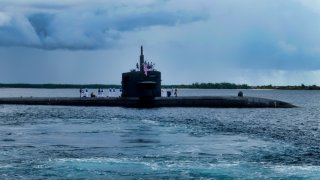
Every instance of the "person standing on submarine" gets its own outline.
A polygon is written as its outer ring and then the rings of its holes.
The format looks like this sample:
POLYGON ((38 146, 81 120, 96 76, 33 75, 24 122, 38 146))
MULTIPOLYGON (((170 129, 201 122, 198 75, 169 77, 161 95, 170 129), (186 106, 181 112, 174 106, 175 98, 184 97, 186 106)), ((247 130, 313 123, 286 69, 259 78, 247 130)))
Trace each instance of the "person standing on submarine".
POLYGON ((177 88, 175 88, 174 93, 175 97, 177 97, 177 88))

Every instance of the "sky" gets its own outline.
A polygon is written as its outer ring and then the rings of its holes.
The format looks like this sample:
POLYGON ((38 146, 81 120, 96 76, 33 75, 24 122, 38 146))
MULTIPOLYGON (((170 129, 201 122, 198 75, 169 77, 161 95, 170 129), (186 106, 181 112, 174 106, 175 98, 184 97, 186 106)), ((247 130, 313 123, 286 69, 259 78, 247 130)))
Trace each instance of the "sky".
POLYGON ((146 60, 156 63, 156 69, 162 72, 162 84, 189 84, 197 82, 225 82, 254 85, 301 85, 320 85, 320 0, 314 0, 152 0, 45 0, 0 0, 0 83, 46 83, 69 84, 121 84, 121 73, 131 71, 139 60, 140 46, 144 45, 144 53, 146 60))

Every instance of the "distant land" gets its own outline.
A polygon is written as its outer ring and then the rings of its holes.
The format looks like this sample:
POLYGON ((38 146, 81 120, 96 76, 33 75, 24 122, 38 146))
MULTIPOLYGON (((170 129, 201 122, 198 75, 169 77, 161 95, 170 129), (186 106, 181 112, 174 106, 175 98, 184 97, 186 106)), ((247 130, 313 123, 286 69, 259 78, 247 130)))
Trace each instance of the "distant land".
MULTIPOLYGON (((267 89, 288 90, 320 90, 320 87, 315 85, 308 86, 303 84, 294 86, 276 86, 270 85, 254 86, 250 86, 246 84, 240 84, 228 83, 225 82, 221 83, 194 83, 187 85, 181 84, 183 85, 162 85, 162 88, 170 88, 191 89, 267 89)), ((118 85, 88 84, 23 84, 25 83, 8 84, 0 83, 0 88, 32 88, 53 89, 76 89, 85 88, 94 89, 101 88, 105 89, 112 88, 120 88, 121 86, 122 85, 118 85)))

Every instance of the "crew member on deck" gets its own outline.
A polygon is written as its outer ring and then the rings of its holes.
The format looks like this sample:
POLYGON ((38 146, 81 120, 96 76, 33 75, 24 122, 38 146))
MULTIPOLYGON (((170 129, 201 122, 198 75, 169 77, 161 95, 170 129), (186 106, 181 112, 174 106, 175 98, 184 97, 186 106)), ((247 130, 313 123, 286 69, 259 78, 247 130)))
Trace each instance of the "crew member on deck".
POLYGON ((104 97, 104 89, 101 89, 101 97, 104 97))
POLYGON ((112 97, 112 90, 113 89, 109 88, 109 95, 107 96, 112 97))
POLYGON ((85 92, 84 98, 85 97, 89 97, 88 89, 86 87, 85 92))

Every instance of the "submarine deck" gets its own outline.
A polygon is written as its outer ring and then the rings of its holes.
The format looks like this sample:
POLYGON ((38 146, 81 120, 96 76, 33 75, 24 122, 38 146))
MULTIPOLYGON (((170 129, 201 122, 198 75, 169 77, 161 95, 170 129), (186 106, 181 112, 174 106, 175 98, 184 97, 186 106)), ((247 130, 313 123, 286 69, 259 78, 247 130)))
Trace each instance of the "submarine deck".
POLYGON ((27 97, 5 98, 0 98, 0 104, 25 105, 47 105, 70 106, 98 106, 133 107, 138 108, 142 107, 146 108, 161 107, 198 107, 221 108, 290 108, 297 107, 289 103, 281 101, 262 98, 254 97, 223 96, 187 96, 183 97, 160 97, 152 99, 126 98, 121 97, 101 98, 87 98, 55 97, 27 97))

